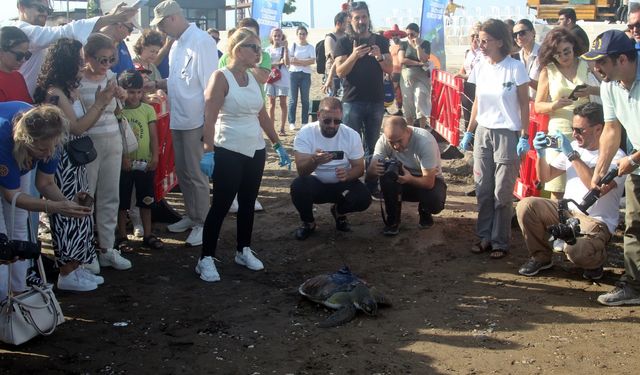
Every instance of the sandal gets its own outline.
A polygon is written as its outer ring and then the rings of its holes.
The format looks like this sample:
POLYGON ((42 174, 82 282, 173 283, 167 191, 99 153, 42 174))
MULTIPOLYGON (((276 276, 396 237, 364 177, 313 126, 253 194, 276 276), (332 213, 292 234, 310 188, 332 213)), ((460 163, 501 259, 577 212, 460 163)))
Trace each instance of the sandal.
POLYGON ((490 242, 485 240, 481 240, 473 245, 471 248, 471 252, 475 254, 482 254, 480 253, 488 252, 492 250, 492 247, 490 242))
POLYGON ((134 249, 131 245, 126 237, 122 237, 115 240, 115 248, 117 249, 122 253, 130 253, 134 251, 134 249))
POLYGON ((154 249, 159 249, 163 248, 164 244, 162 241, 153 235, 151 235, 143 238, 143 245, 149 248, 154 249))
POLYGON ((284 130, 280 130, 279 132, 279 136, 286 136, 286 132, 284 130))
POLYGON ((503 258, 508 255, 508 251, 505 249, 492 249, 490 255, 488 256, 492 259, 499 259, 503 258))

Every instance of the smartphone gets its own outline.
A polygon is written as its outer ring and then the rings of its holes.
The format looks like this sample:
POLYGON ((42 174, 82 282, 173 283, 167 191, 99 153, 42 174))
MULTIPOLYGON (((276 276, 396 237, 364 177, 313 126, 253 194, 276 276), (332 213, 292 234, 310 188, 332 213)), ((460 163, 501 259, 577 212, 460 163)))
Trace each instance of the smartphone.
POLYGON ((576 91, 578 91, 587 87, 587 85, 586 84, 582 84, 577 86, 573 90, 568 97, 568 99, 573 100, 575 101, 579 98, 575 96, 576 91))
POLYGON ((343 160, 344 158, 344 151, 326 151, 324 152, 332 155, 332 160, 343 160))

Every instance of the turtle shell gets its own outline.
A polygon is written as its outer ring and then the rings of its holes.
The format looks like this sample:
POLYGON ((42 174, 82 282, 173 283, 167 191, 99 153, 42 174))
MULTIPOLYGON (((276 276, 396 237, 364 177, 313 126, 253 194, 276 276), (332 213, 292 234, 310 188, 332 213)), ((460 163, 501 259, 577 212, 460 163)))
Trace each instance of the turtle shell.
POLYGON ((332 308, 338 308, 341 306, 335 306, 326 303, 334 294, 342 292, 349 292, 359 285, 368 286, 366 282, 354 275, 346 266, 337 272, 332 274, 324 274, 313 277, 305 281, 299 288, 299 293, 304 296, 315 302, 320 303, 332 308))

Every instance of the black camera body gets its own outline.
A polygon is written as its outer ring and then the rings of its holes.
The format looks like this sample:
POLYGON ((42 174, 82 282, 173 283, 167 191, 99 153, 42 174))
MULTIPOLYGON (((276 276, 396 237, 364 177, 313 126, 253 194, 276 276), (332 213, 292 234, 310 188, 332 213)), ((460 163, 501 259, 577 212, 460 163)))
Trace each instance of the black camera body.
POLYGON ((41 247, 40 243, 34 243, 26 241, 9 240, 6 235, 0 233, 0 260, 11 261, 16 258, 23 259, 37 259, 41 253, 41 247))
POLYGON ((404 175, 403 166, 402 162, 394 158, 390 158, 392 159, 386 159, 384 162, 384 173, 385 175, 390 174, 394 181, 396 181, 399 175, 404 175))
MULTIPOLYGON (((578 237, 582 236, 580 226, 580 220, 574 217, 570 218, 565 217, 565 213, 568 209, 568 203, 573 202, 584 214, 588 215, 587 211, 597 200, 600 196, 600 189, 592 189, 584 196, 581 205, 571 199, 561 199, 558 203, 559 224, 550 225, 547 230, 553 237, 555 239, 560 239, 573 246, 576 242, 578 237)), ((598 185, 607 184, 611 182, 618 174, 618 169, 614 168, 599 180, 598 185)))

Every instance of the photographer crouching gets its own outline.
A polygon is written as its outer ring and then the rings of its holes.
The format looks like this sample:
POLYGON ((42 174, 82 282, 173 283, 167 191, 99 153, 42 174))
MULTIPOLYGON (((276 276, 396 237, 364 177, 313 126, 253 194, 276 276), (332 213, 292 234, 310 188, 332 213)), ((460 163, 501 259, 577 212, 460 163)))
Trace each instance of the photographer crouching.
MULTIPOLYGON (((521 275, 534 276, 540 271, 552 267, 552 247, 549 241, 550 231, 565 241, 564 251, 571 262, 584 270, 583 277, 587 279, 596 280, 603 276, 603 264, 606 258, 606 245, 618 224, 619 218, 619 204, 623 189, 624 177, 615 178, 610 192, 602 191, 602 197, 596 201, 583 199, 590 192, 589 187, 599 155, 599 144, 604 125, 603 109, 601 105, 596 103, 587 103, 574 109, 572 129, 575 140, 571 142, 561 133, 547 135, 542 132, 537 132, 533 143, 538 155, 536 169, 539 180, 543 183, 566 173, 567 180, 564 196, 560 203, 566 203, 570 199, 578 203, 589 215, 583 214, 575 204, 569 203, 568 210, 561 210, 566 222, 560 223, 558 208, 559 202, 545 198, 529 197, 519 202, 516 209, 518 221, 531 257, 518 271, 521 275), (557 148, 563 152, 548 163, 545 158, 541 157, 547 148, 554 146, 557 141, 557 148)), ((615 161, 625 156, 622 151, 618 149, 610 168, 615 168, 615 161)))
POLYGON ((366 174, 366 181, 374 181, 379 178, 387 216, 382 218, 385 223, 384 235, 391 236, 398 234, 401 220, 401 211, 402 201, 418 202, 419 228, 429 228, 434 224, 432 215, 440 212, 444 209, 447 188, 441 170, 440 153, 437 142, 428 130, 409 126, 402 117, 397 116, 386 117, 383 127, 383 133, 376 143, 375 150, 366 174))

